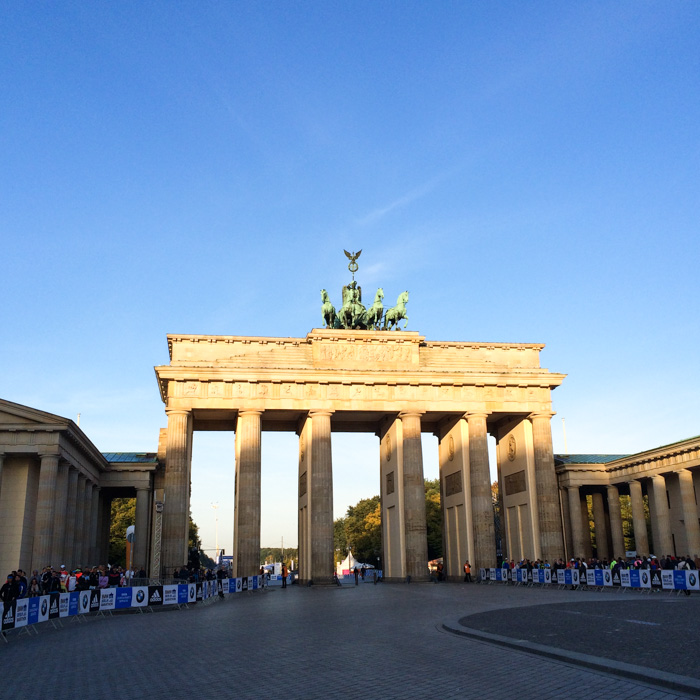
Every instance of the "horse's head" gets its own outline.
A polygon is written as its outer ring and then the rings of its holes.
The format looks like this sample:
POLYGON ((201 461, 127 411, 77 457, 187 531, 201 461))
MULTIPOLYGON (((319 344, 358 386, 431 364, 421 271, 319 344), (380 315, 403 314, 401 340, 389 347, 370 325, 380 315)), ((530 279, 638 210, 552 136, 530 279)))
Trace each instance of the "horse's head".
POLYGON ((327 291, 324 289, 322 289, 321 292, 322 302, 326 302, 330 300, 329 299, 327 291))
POLYGON ((409 299, 409 296, 408 291, 403 291, 399 296, 396 304, 407 303, 409 299))
POLYGON ((375 299, 375 301, 381 301, 384 297, 384 295, 383 288, 379 287, 377 291, 375 299))

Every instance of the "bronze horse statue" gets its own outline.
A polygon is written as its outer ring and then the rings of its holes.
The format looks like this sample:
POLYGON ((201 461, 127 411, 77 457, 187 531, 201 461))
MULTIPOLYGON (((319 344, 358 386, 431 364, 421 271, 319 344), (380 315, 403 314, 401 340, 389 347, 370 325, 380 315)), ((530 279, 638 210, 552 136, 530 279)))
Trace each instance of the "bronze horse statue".
POLYGON ((409 299, 408 291, 404 291, 398 297, 396 306, 389 309, 386 313, 384 321, 383 329, 388 329, 386 328, 393 324, 394 329, 398 331, 398 324, 401 319, 405 319, 404 330, 406 330, 408 318, 405 305, 409 299))

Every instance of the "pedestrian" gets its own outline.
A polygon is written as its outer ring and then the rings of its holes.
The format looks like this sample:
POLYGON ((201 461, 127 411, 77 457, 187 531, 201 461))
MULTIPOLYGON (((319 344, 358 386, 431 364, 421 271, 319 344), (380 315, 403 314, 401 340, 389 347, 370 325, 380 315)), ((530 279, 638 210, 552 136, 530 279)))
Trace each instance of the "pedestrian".
POLYGON ((355 566, 354 571, 355 584, 357 587, 359 580, 359 570, 357 566, 355 566))
POLYGON ((464 582, 472 582, 471 572, 471 568, 470 564, 468 560, 466 560, 464 565, 463 567, 465 575, 464 578, 464 582))
POLYGON ((281 570, 282 574, 282 588, 286 588, 287 587, 287 583, 288 569, 286 563, 285 564, 283 561, 281 570))

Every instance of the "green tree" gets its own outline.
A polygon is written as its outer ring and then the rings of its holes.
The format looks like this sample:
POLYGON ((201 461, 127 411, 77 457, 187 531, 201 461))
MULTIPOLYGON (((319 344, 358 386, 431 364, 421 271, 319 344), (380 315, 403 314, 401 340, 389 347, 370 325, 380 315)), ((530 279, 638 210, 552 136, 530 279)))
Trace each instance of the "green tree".
POLYGON ((432 560, 443 556, 443 524, 440 493, 440 483, 439 479, 425 481, 427 544, 428 542, 428 559, 432 560))
MULTIPOLYGON (((126 566, 126 531, 129 526, 135 523, 136 498, 114 498, 111 503, 111 517, 109 545, 108 563, 119 566, 126 566)), ((72 565, 91 566, 95 564, 105 562, 77 562, 72 565)))

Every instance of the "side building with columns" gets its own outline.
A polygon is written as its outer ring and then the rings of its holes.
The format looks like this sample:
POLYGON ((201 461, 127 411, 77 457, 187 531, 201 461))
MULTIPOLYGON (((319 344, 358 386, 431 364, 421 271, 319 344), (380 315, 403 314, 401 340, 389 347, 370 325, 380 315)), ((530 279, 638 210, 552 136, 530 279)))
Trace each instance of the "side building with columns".
POLYGON ((0 571, 3 575, 19 567, 28 572, 50 565, 57 569, 61 564, 74 568, 107 563, 111 509, 111 499, 119 497, 136 497, 136 521, 133 564, 147 564, 151 537, 151 515, 153 499, 153 477, 160 463, 156 454, 116 453, 102 454, 81 429, 72 420, 23 405, 0 399, 0 571))
POLYGON ((567 556, 606 559, 625 555, 625 532, 638 555, 655 555, 660 558, 666 555, 700 557, 700 516, 697 493, 700 488, 700 436, 629 455, 554 455, 562 510, 567 556), (629 517, 623 521, 620 497, 629 497, 629 517), (591 515, 595 534, 595 551, 593 547, 590 527, 591 515))

